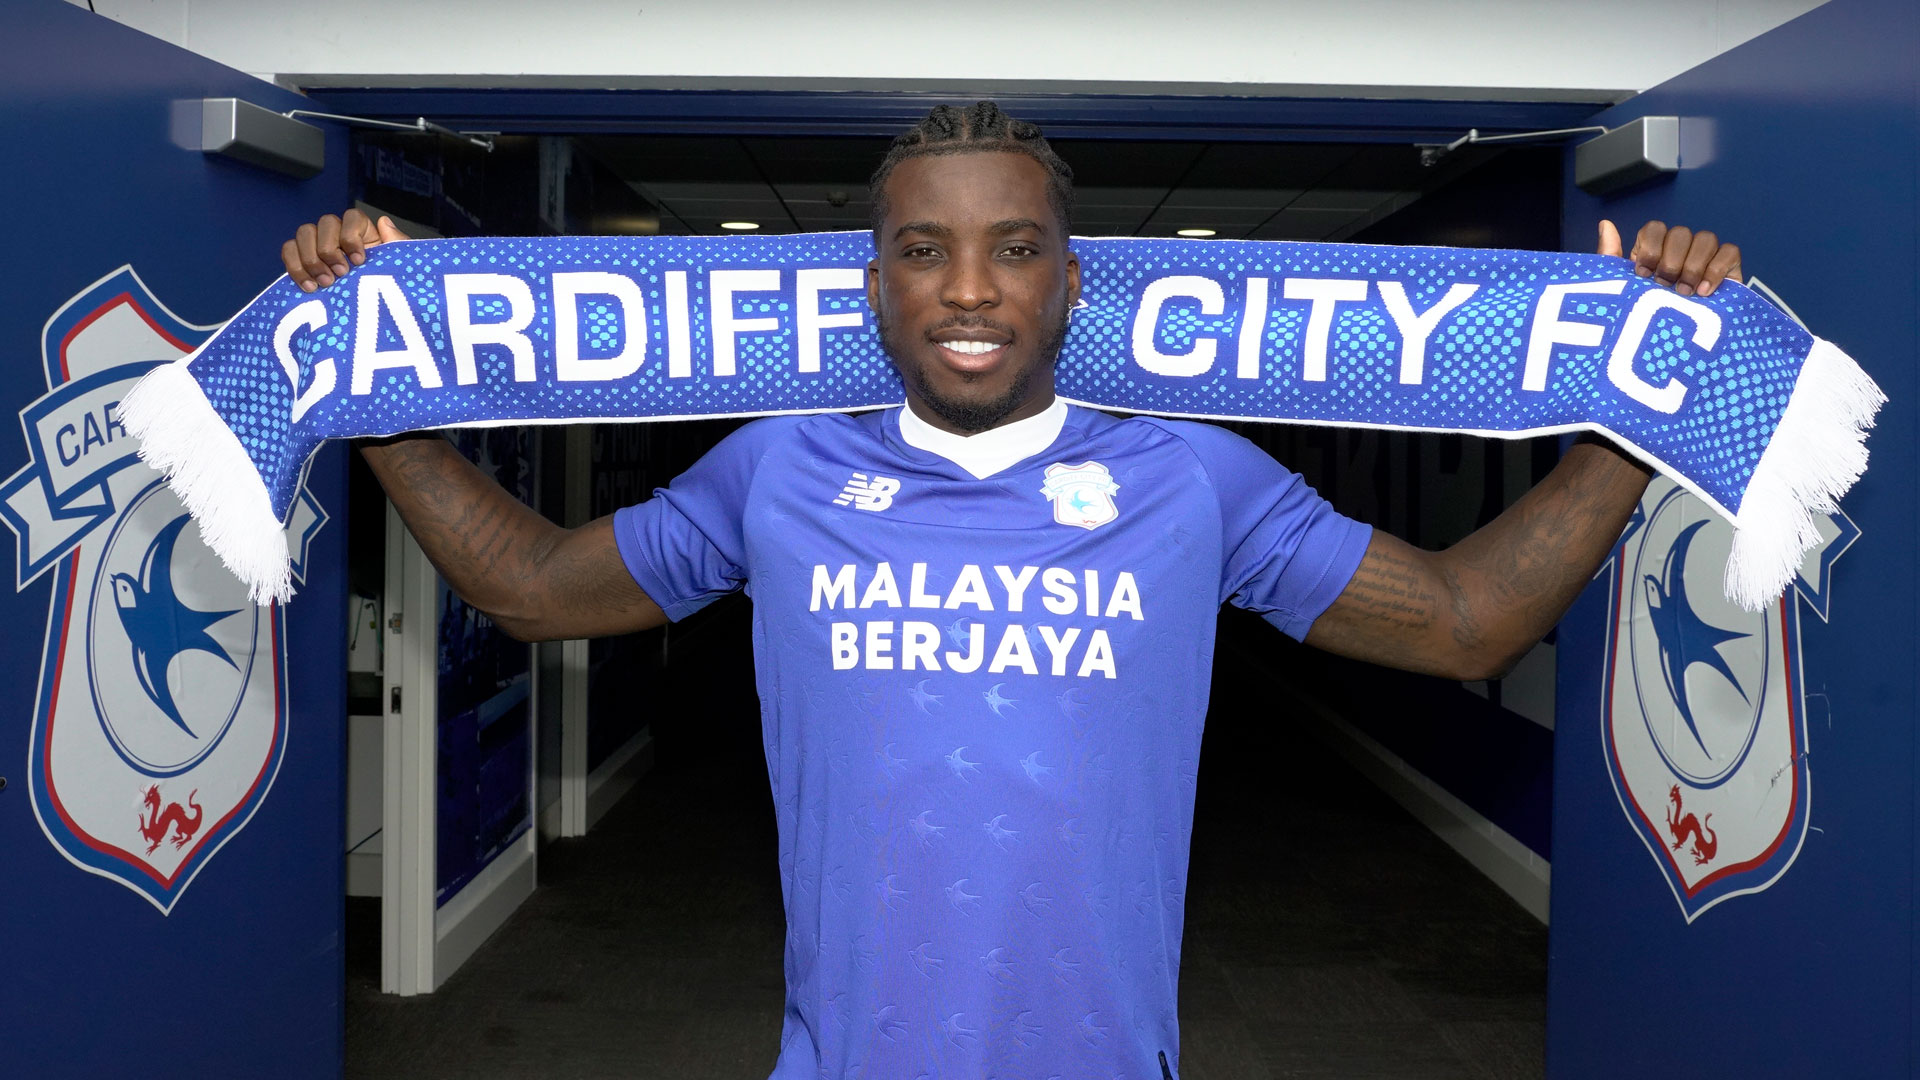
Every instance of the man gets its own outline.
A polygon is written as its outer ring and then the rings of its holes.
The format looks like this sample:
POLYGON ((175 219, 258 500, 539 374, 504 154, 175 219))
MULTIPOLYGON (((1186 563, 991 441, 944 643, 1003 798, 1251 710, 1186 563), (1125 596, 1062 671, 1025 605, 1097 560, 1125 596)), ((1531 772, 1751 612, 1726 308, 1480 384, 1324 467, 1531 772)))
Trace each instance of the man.
MULTIPOLYGON (((788 920, 786 1017, 775 1076, 1172 1077, 1178 1065, 1175 996, 1193 795, 1218 605, 1230 599, 1310 644, 1349 656, 1469 681, 1498 675, 1553 626, 1615 540, 1647 481, 1646 470, 1600 441, 1581 442, 1537 488, 1480 531, 1446 552, 1426 553, 1342 516, 1259 449, 1218 427, 1071 409, 1053 397, 1053 363, 1079 292, 1079 265, 1068 244, 1072 174, 1033 129, 987 104, 938 109, 896 142, 873 179, 875 257, 868 270, 868 302, 908 393, 903 410, 766 419, 739 429, 654 499, 573 531, 548 524, 477 473, 438 437, 394 440, 362 451, 430 557, 459 594, 526 640, 627 632, 683 616, 736 587, 755 597, 755 654, 788 920)), ((1633 253, 1640 272, 1703 295, 1738 268, 1737 248, 1657 223, 1642 230, 1633 253)), ((353 213, 303 228, 282 255, 303 288, 325 287, 398 231, 353 213)), ((1600 250, 1619 255, 1619 237, 1606 225, 1600 250)))

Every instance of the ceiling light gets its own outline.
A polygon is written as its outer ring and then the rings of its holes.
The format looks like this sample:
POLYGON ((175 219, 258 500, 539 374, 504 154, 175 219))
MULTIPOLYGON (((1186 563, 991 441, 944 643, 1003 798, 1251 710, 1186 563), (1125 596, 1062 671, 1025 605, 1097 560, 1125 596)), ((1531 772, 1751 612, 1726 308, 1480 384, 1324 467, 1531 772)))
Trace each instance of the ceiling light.
POLYGON ((734 231, 751 231, 760 229, 759 223, 747 221, 728 221, 719 223, 722 229, 734 231))
POLYGON ((1216 230, 1208 228, 1183 228, 1176 231, 1176 236, 1192 238, 1204 238, 1216 236, 1216 230))

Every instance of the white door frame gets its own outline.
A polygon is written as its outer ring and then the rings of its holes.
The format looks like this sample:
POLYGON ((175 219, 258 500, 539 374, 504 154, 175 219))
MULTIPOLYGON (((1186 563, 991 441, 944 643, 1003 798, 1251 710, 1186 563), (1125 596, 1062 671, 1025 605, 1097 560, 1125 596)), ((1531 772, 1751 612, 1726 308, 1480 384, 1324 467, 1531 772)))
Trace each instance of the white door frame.
MULTIPOLYGON (((560 837, 576 837, 585 835, 591 823, 589 815, 588 724, 588 642, 582 638, 561 642, 561 688, 560 837)), ((564 524, 572 528, 586 523, 590 511, 592 472, 592 428, 588 425, 573 425, 566 430, 564 524)))
MULTIPOLYGON (((382 872, 382 991, 407 996, 435 991, 530 896, 536 885, 538 828, 530 828, 442 905, 437 901, 437 777, 438 575, 389 502, 388 507, 384 703, 387 712, 384 775, 382 872)), ((538 669, 529 671, 530 763, 526 780, 530 809, 537 770, 538 669)))

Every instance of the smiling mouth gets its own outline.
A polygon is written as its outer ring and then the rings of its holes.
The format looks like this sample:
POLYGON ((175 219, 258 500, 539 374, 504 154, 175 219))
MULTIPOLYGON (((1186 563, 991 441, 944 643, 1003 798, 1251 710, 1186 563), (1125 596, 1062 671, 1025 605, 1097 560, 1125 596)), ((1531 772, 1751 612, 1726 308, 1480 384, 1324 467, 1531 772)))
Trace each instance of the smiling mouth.
POLYGON ((965 340, 937 341, 938 346, 953 356, 967 360, 976 360, 997 356, 1006 346, 1005 342, 965 340))

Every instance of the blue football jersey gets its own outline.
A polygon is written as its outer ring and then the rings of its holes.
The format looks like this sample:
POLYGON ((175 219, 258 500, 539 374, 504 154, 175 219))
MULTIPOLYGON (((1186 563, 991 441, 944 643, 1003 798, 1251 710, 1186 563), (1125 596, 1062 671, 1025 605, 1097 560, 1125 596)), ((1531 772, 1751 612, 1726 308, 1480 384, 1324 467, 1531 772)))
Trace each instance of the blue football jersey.
POLYGON ((1371 537, 1253 444, 1214 425, 1110 416, 1075 407, 1048 449, 984 480, 901 439, 897 411, 770 418, 742 427, 652 500, 616 514, 618 545, 638 584, 676 620, 737 587, 753 597, 755 659, 787 917, 785 1023, 773 1078, 1157 1078, 1178 1064, 1176 989, 1196 777, 1219 605, 1246 606, 1298 639, 1348 583, 1371 537))

